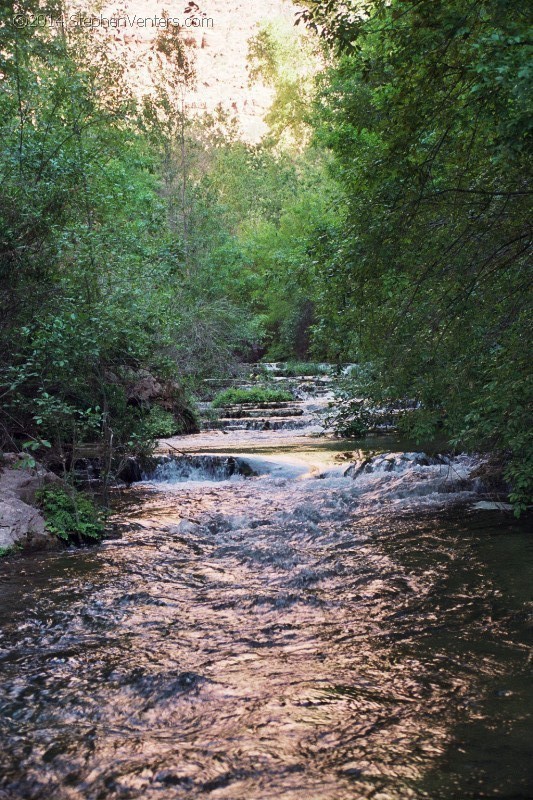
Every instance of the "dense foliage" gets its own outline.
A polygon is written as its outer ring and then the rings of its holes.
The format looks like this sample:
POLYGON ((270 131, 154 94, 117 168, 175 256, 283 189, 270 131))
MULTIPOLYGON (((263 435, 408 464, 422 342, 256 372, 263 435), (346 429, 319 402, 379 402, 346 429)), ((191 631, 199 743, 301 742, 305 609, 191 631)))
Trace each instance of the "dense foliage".
MULTIPOLYGON (((154 58, 163 72, 157 95, 141 103, 135 102, 123 79, 120 64, 110 58, 104 42, 79 28, 14 27, 9 9, 3 8, 1 21, 0 168, 0 343, 1 445, 16 450, 29 440, 37 454, 67 468, 86 445, 94 442, 108 467, 117 467, 126 453, 141 451, 154 436, 195 428, 194 414, 189 411, 187 394, 204 375, 225 374, 235 361, 237 350, 245 350, 254 337, 253 321, 245 320, 225 293, 222 282, 212 280, 212 266, 206 254, 210 228, 215 229, 216 208, 204 209, 202 194, 190 180, 198 139, 181 109, 171 102, 178 82, 192 80, 192 70, 180 42, 162 36, 155 45, 154 58), (148 372, 161 387, 161 408, 154 410, 152 400, 136 393, 135 386, 148 372)), ((230 235, 222 232, 210 246, 224 248, 230 235)), ((60 8, 39 9, 58 17, 60 8)))
POLYGON ((334 67, 323 77, 316 136, 335 153, 336 174, 346 192, 347 220, 322 234, 317 252, 323 259, 317 278, 323 331, 336 355, 369 363, 366 393, 377 401, 408 397, 420 402, 419 412, 405 415, 405 424, 422 439, 441 431, 457 446, 488 450, 502 458, 518 510, 531 498, 533 463, 530 410, 531 280, 527 265, 531 249, 531 190, 528 182, 531 160, 531 6, 514 0, 485 0, 469 3, 453 0, 377 1, 360 3, 312 2, 302 19, 319 31, 336 57, 334 67))
POLYGON ((105 515, 93 502, 90 498, 65 486, 49 485, 40 490, 37 495, 37 500, 44 516, 47 530, 65 542, 73 541, 78 544, 99 540, 103 535, 105 527, 105 515))

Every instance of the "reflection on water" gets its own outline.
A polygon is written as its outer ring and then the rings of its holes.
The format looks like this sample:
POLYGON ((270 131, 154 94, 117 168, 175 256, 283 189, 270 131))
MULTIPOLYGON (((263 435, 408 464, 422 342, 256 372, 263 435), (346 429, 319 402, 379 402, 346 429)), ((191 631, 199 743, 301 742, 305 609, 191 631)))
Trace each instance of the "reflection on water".
POLYGON ((369 502, 350 479, 335 475, 316 479, 325 465, 314 452, 320 471, 285 469, 258 477, 145 485, 122 497, 122 538, 91 550, 49 554, 1 565, 1 798, 107 799, 112 798, 247 800, 297 800, 525 798, 533 796, 533 779, 528 758, 527 611, 532 543, 522 527, 494 515, 427 505, 369 502))

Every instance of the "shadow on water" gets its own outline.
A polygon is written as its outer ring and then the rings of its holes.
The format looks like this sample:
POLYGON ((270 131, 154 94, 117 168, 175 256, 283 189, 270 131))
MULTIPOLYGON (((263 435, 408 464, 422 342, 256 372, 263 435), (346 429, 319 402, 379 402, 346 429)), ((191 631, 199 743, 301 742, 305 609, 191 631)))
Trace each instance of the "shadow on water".
POLYGON ((524 526, 502 516, 456 509, 364 505, 349 479, 299 480, 268 475, 258 478, 142 486, 122 495, 117 519, 123 538, 90 550, 45 554, 0 565, 0 715, 0 799, 139 799, 286 800, 471 800, 533 797, 527 726, 532 706, 528 682, 531 539, 524 526))
POLYGON ((531 570, 533 542, 526 523, 518 524, 487 513, 466 514, 455 511, 409 525, 409 530, 385 544, 409 571, 427 571, 430 552, 436 579, 424 599, 395 613, 396 627, 394 634, 401 657, 417 651, 426 682, 434 680, 436 686, 434 714, 437 723, 440 717, 446 726, 444 745, 433 765, 415 785, 423 797, 453 800, 490 797, 522 799, 533 797, 533 768, 531 740, 533 701, 531 690, 531 570), (416 547, 416 538, 425 543, 420 549, 416 547))

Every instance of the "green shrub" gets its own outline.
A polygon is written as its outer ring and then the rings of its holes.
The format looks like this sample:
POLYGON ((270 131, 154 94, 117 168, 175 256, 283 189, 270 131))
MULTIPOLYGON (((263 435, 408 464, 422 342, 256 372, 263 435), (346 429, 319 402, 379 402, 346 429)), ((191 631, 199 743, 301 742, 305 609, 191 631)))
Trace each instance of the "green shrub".
POLYGON ((287 362, 283 369, 283 374, 289 377, 294 377, 317 376, 329 374, 330 369, 328 365, 314 362, 287 362))
POLYGON ((368 432, 379 420, 367 401, 353 398, 346 390, 345 384, 340 384, 336 390, 335 402, 329 404, 330 411, 325 421, 327 426, 332 428, 337 436, 348 438, 363 438, 368 432))
POLYGON ((37 493, 38 503, 43 512, 47 530, 64 541, 71 541, 75 540, 79 543, 98 540, 103 536, 105 515, 94 503, 89 497, 73 489, 54 485, 45 487, 37 493))
POLYGON ((230 405, 250 403, 283 402, 293 400, 292 394, 286 390, 278 389, 267 389, 259 387, 255 387, 250 389, 228 389, 218 394, 213 401, 213 407, 218 408, 230 405))
POLYGON ((149 438, 169 437, 178 434, 182 432, 182 427, 179 422, 175 419, 172 413, 158 406, 154 405, 150 409, 144 423, 146 433, 149 438))

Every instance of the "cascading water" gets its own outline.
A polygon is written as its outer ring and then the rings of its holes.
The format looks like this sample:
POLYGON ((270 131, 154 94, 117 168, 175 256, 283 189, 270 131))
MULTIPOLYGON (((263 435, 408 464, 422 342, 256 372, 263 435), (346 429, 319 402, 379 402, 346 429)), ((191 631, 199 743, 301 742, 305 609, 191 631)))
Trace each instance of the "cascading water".
POLYGON ((247 462, 242 459, 231 456, 202 455, 198 456, 192 455, 184 455, 180 456, 161 456, 157 458, 151 470, 143 473, 143 479, 158 482, 168 482, 172 483, 188 481, 225 480, 235 477, 249 477, 255 474, 247 462))
POLYGON ((115 523, 122 536, 94 549, 42 555, 1 565, 0 787, 0 799, 57 800, 195 800, 465 800, 484 797, 525 798, 533 796, 533 779, 527 754, 527 711, 531 709, 526 618, 531 539, 514 521, 471 510, 479 487, 473 478, 474 458, 429 456, 387 439, 368 441, 364 451, 354 452, 352 443, 310 437, 314 427, 302 430, 208 432, 171 443, 183 452, 161 457, 142 482, 118 496, 115 523))

